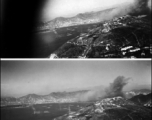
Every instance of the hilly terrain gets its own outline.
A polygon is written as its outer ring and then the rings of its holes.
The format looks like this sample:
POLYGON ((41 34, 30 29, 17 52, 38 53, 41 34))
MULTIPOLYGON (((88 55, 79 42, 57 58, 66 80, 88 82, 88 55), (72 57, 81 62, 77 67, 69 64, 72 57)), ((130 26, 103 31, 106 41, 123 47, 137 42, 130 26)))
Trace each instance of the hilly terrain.
POLYGON ((95 12, 91 12, 81 13, 73 17, 69 18, 59 17, 52 20, 46 23, 46 25, 49 26, 47 27, 51 29, 64 27, 71 26, 79 25, 84 24, 96 23, 101 21, 101 17, 103 14, 107 14, 116 8, 109 8, 111 9, 107 9, 102 11, 95 12))
POLYGON ((69 113, 64 115, 60 117, 55 118, 54 120, 140 120, 138 119, 146 120, 150 120, 151 118, 151 110, 146 107, 142 106, 143 105, 138 105, 135 103, 129 100, 125 99, 121 97, 114 97, 112 98, 107 98, 97 101, 92 104, 90 104, 87 106, 75 112, 70 111, 69 113))
POLYGON ((150 89, 135 89, 130 91, 126 91, 124 92, 126 97, 127 99, 128 97, 128 99, 138 95, 146 95, 152 92, 151 91, 150 89))
MULTIPOLYGON (((62 46, 60 48, 50 55, 50 58, 150 58, 152 55, 151 33, 151 21, 149 21, 149 16, 145 15, 134 16, 126 15, 117 18, 117 17, 111 20, 96 25, 96 27, 92 29, 88 29, 88 32, 82 33, 78 36, 68 41, 62 46)), ((73 30, 72 28, 71 31, 73 30)), ((70 31, 69 34, 70 36, 70 31)))
POLYGON ((135 96, 130 99, 129 100, 139 105, 145 105, 145 106, 149 104, 150 106, 151 102, 152 93, 150 93, 146 95, 140 94, 135 96))
MULTIPOLYGON (((84 13, 71 18, 57 18, 47 23, 50 28, 53 28, 53 31, 57 34, 59 33, 55 32, 62 28, 60 27, 67 29, 68 34, 67 35, 68 37, 73 36, 73 34, 77 32, 79 25, 90 24, 96 23, 95 28, 88 28, 87 31, 81 33, 75 37, 73 37, 64 44, 57 50, 53 52, 50 56, 50 58, 152 58, 152 52, 151 29, 151 11, 147 5, 148 0, 142 1, 144 0, 135 0, 137 5, 127 7, 125 6, 112 8, 96 12, 84 13)), ((81 26, 83 32, 83 26, 81 26)))
MULTIPOLYGON (((44 95, 30 94, 17 98, 11 97, 1 97, 1 106, 15 105, 32 104, 38 104, 55 103, 67 103, 82 102, 86 102, 84 101, 89 100, 89 96, 88 95, 92 94, 94 96, 93 94, 97 94, 93 91, 99 91, 100 93, 99 89, 102 90, 98 87, 100 86, 98 86, 93 88, 92 87, 90 88, 91 90, 71 91, 73 92, 53 92, 47 95, 44 95)), ((133 97, 137 95, 146 95, 152 92, 150 91, 152 90, 146 89, 141 89, 139 90, 134 90, 128 91, 124 91, 124 96, 129 99, 130 98, 134 99, 133 97)), ((95 101, 95 99, 92 100, 95 101)), ((145 102, 144 104, 146 104, 145 102)))
MULTIPOLYGON (((150 94, 144 95, 136 95, 130 99, 126 99, 123 97, 118 96, 114 97, 101 98, 97 100, 90 102, 84 102, 64 103, 53 103, 45 104, 47 103, 38 104, 30 103, 27 105, 23 104, 19 105, 7 106, 1 107, 2 113, 1 119, 6 120, 27 120, 25 119, 36 120, 42 119, 49 120, 141 120, 139 119, 146 120, 150 120, 151 118, 151 92, 150 94), (140 103, 138 102, 141 101, 140 103)), ((28 100, 36 99, 40 99, 40 96, 35 94, 29 94, 18 99, 24 99, 28 100)), ((64 94, 60 92, 61 93, 50 93, 55 97, 62 98, 68 95, 64 93, 64 94)), ((9 99, 13 100, 15 99, 11 98, 9 99)), ((8 97, 7 100, 9 100, 8 97)))
POLYGON ((82 98, 91 92, 91 93, 94 91, 89 90, 85 90, 69 92, 53 92, 47 95, 28 94, 28 95, 17 98, 9 97, 1 98, 2 119, 7 120, 19 120, 24 119, 24 120, 28 119, 35 120, 41 119, 52 120, 140 120, 138 119, 146 120, 150 120, 151 118, 151 106, 152 108, 151 99, 151 90, 147 89, 142 89, 138 90, 134 89, 135 90, 127 91, 123 91, 124 96, 119 96, 118 94, 115 94, 115 96, 101 97, 97 99, 95 99, 91 101, 78 101, 81 100, 77 98, 82 98), (125 98, 125 95, 127 95, 130 94, 134 97, 129 98, 125 98))
POLYGON ((148 13, 149 15, 149 9, 147 5, 148 0, 135 0, 135 2, 134 4, 130 4, 126 2, 124 6, 124 4, 119 4, 112 7, 107 8, 99 11, 94 11, 82 13, 80 13, 75 16, 67 18, 65 17, 58 17, 52 20, 44 22, 41 24, 40 25, 40 30, 52 30, 58 28, 73 26, 87 24, 102 22, 106 20, 109 20, 115 17, 119 17, 128 14, 133 15, 146 14, 148 13))
POLYGON ((42 95, 32 94, 28 94, 28 95, 17 98, 9 97, 2 97, 1 100, 1 106, 14 105, 30 104, 37 104, 52 103, 66 103, 77 102, 79 101, 78 97, 79 98, 84 95, 89 91, 87 90, 82 90, 82 91, 66 92, 54 92, 47 95, 42 95))

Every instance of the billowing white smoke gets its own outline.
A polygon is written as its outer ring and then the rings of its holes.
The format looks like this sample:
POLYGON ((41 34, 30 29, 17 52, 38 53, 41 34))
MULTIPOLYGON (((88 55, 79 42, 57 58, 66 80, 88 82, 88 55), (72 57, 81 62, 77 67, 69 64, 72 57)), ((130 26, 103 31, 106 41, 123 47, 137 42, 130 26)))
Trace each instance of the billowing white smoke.
POLYGON ((101 20, 100 18, 100 21, 109 20, 113 19, 114 17, 118 17, 132 13, 136 13, 139 12, 144 11, 144 10, 149 8, 151 11, 151 0, 134 0, 130 3, 126 3, 125 5, 117 6, 116 8, 109 12, 105 12, 105 13, 103 12, 100 16, 101 20))
POLYGON ((105 94, 105 92, 103 88, 99 88, 95 90, 91 90, 84 94, 80 95, 77 96, 79 102, 80 101, 91 101, 99 99, 99 97, 106 95, 105 94))
POLYGON ((110 83, 110 85, 106 88, 101 88, 96 90, 92 90, 80 96, 77 96, 79 101, 92 101, 97 100, 101 98, 114 97, 120 96, 125 97, 123 93, 123 89, 125 85, 126 86, 127 85, 129 80, 130 80, 130 78, 126 78, 123 76, 119 76, 112 82, 114 83, 110 83))
POLYGON ((126 4, 128 5, 119 6, 115 8, 111 11, 107 13, 108 12, 103 12, 100 16, 101 20, 100 18, 100 21, 109 20, 113 19, 115 17, 119 17, 125 15, 129 13, 135 8, 135 4, 126 4))

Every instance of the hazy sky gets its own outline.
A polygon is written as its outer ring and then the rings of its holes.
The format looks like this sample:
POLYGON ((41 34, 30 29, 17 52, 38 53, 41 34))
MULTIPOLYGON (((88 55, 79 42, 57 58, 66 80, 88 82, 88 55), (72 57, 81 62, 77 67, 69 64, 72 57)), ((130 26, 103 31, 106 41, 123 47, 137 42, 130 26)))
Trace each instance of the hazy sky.
POLYGON ((1 70, 1 95, 4 96, 12 96, 19 97, 30 93, 43 94, 48 94, 54 91, 58 91, 65 90, 71 88, 79 88, 102 85, 107 86, 118 76, 123 76, 127 78, 131 76, 132 80, 130 80, 128 85, 133 85, 151 84, 151 62, 149 61, 2 61, 1 70))
POLYGON ((135 0, 47 0, 47 1, 44 6, 42 14, 43 14, 43 17, 47 20, 48 20, 58 17, 69 17, 77 15, 79 13, 81 13, 95 11, 111 7, 112 6, 114 6, 118 4, 124 4, 122 3, 126 4, 126 2, 131 3, 135 2, 133 1, 135 0))

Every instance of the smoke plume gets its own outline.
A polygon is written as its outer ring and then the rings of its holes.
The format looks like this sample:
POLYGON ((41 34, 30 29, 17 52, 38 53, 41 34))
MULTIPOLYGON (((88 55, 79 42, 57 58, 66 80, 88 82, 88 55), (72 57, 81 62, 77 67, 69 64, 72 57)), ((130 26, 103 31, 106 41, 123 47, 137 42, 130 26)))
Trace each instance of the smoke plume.
POLYGON ((79 101, 93 101, 98 100, 103 98, 114 97, 120 96, 125 97, 123 93, 123 88, 127 85, 129 80, 130 80, 130 78, 126 78, 123 76, 119 76, 115 79, 114 79, 113 83, 109 83, 111 84, 107 87, 105 88, 99 88, 95 90, 88 91, 88 92, 78 97, 79 101))
POLYGON ((130 3, 127 3, 124 5, 117 6, 116 8, 111 11, 107 13, 106 12, 101 14, 100 17, 101 19, 99 20, 103 21, 106 20, 110 20, 114 18, 114 17, 118 17, 129 14, 134 14, 132 15, 137 14, 148 14, 145 12, 149 11, 149 8, 151 11, 151 0, 134 0, 130 3))
POLYGON ((113 81, 115 82, 111 83, 109 87, 105 89, 106 94, 105 97, 113 97, 120 96, 124 96, 123 93, 123 91, 122 91, 125 85, 127 85, 128 81, 130 78, 126 78, 123 76, 119 76, 113 81))
POLYGON ((119 17, 127 14, 131 12, 135 6, 133 5, 135 4, 125 4, 127 5, 119 6, 115 8, 111 11, 107 13, 108 12, 103 12, 100 16, 101 20, 100 18, 100 21, 109 20, 113 19, 115 17, 119 17))

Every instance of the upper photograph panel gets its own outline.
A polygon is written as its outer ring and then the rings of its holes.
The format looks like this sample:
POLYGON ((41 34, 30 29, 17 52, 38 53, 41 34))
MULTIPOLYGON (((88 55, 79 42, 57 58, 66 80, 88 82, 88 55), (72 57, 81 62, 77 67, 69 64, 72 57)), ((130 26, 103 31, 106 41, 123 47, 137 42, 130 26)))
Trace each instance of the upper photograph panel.
POLYGON ((2 39, 2 43, 1 47, 2 51, 1 58, 44 58, 48 59, 73 58, 95 59, 96 58, 100 59, 107 58, 111 59, 112 58, 151 58, 152 56, 151 24, 151 0, 40 0, 33 0, 30 2, 26 2, 18 0, 10 1, 12 0, 2 0, 2 39))

